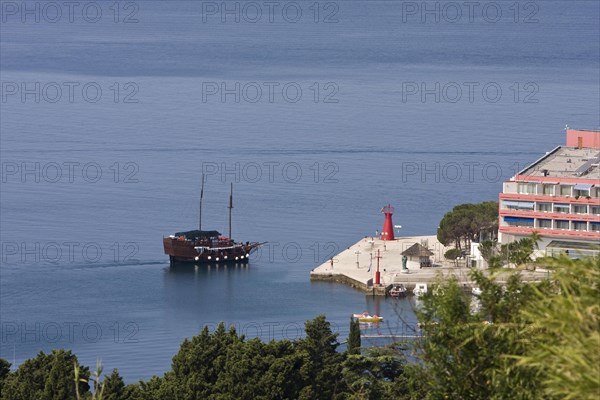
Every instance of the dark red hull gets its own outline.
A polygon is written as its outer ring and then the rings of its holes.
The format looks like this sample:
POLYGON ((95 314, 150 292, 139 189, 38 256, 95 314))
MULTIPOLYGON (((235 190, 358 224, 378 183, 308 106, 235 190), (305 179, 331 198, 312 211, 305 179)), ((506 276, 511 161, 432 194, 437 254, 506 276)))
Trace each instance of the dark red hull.
POLYGON ((190 240, 183 240, 179 238, 168 237, 163 239, 164 252, 168 255, 171 263, 181 263, 185 262, 202 263, 225 263, 229 262, 234 263, 247 263, 251 253, 262 244, 260 243, 237 243, 230 241, 209 245, 205 242, 190 240))

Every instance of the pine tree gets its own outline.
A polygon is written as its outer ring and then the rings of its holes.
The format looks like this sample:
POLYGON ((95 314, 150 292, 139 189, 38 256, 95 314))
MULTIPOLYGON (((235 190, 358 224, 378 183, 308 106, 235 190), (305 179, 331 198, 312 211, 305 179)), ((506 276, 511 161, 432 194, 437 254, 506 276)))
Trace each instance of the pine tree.
POLYGON ((103 396, 103 400, 124 400, 125 398, 124 392, 125 386, 124 382, 122 378, 119 374, 117 369, 115 368, 110 375, 106 376, 103 383, 104 387, 103 396))
POLYGON ((7 361, 4 359, 0 358, 0 399, 2 395, 2 391, 3 383, 6 377, 9 376, 10 372, 10 368, 11 364, 7 361))
POLYGON ((360 354, 361 341, 360 326, 359 321, 351 317, 350 322, 350 329, 348 339, 347 350, 349 354, 360 354))

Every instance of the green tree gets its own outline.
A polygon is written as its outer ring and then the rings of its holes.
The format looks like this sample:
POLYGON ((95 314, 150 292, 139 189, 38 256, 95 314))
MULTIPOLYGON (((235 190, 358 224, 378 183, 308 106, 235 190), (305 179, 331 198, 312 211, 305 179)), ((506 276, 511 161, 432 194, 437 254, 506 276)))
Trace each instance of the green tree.
POLYGON ((497 236, 498 222, 498 203, 491 201, 475 204, 463 204, 455 206, 453 209, 445 214, 440 222, 437 232, 438 241, 446 246, 452 245, 456 248, 460 250, 464 248, 469 249, 471 241, 481 238, 486 233, 491 237, 497 236))
POLYGON ((483 290, 481 313, 472 313, 470 309, 470 295, 465 294, 455 278, 438 283, 438 287, 424 296, 422 309, 417 311, 423 332, 423 338, 420 345, 424 367, 425 390, 428 398, 493 399, 504 399, 508 398, 531 399, 539 398, 534 371, 526 367, 518 367, 515 359, 506 357, 511 351, 522 355, 525 349, 519 342, 515 330, 503 330, 504 323, 512 326, 518 322, 518 310, 525 300, 525 296, 521 296, 524 286, 517 277, 506 290, 489 278, 474 270, 472 277, 483 290), (507 307, 514 307, 507 313, 502 313, 507 307), (495 306, 494 300, 499 302, 502 306, 495 306))
POLYGON ((326 319, 324 315, 319 315, 316 318, 305 323, 305 329, 306 337, 298 341, 298 350, 306 355, 307 360, 305 369, 309 384, 303 388, 300 394, 300 398, 305 399, 331 399, 336 397, 342 390, 341 362, 344 356, 336 351, 339 345, 336 334, 331 331, 330 323, 326 319))
POLYGON ((350 319, 350 329, 348 338, 347 349, 348 353, 352 354, 356 354, 360 353, 361 341, 360 322, 356 319, 352 317, 350 319))
POLYGON ((455 248, 451 248, 444 253, 444 257, 447 259, 455 262, 455 266, 458 267, 458 259, 461 255, 461 251, 460 250, 455 248))
MULTIPOLYGON (((50 400, 70 400, 75 397, 76 389, 73 377, 73 366, 77 361, 77 357, 69 351, 61 350, 53 350, 51 354, 51 361, 49 373, 45 381, 44 394, 44 398, 50 400)), ((79 393, 86 393, 89 389, 89 385, 87 382, 90 376, 89 368, 85 367, 79 367, 79 375, 82 381, 78 383, 79 393)))
POLYGON ((490 240, 496 240, 498 231, 499 205, 497 201, 486 201, 476 205, 476 227, 478 231, 475 236, 480 242, 484 240, 484 236, 490 238, 490 240))
POLYGON ((41 352, 36 357, 26 360, 18 367, 16 371, 7 376, 5 380, 2 395, 2 400, 9 400, 42 398, 46 379, 50 368, 51 356, 41 352))
POLYGON ((125 386, 124 382, 122 378, 119 374, 116 368, 112 370, 110 375, 105 376, 103 383, 104 387, 102 400, 126 400, 125 391, 125 386))
POLYGON ((523 399, 596 399, 600 390, 600 353, 594 350, 600 345, 600 306, 598 299, 600 280, 600 261, 598 257, 575 261, 564 257, 538 260, 538 264, 554 271, 550 280, 534 283, 523 283, 518 272, 510 274, 501 285, 494 274, 490 275, 478 270, 471 271, 471 277, 482 290, 481 306, 478 312, 469 311, 469 296, 464 293, 455 279, 439 283, 438 287, 423 297, 423 306, 417 313, 424 334, 419 346, 422 364, 408 370, 397 380, 412 388, 407 398, 421 392, 425 398, 496 399, 518 398, 523 399), (424 386, 409 385, 419 376, 424 386))
MULTIPOLYGON (((144 395, 141 388, 141 383, 136 383, 134 384, 130 384, 125 387, 123 392, 123 396, 125 400, 150 400, 154 398, 151 395, 145 396, 144 395)), ((156 379, 161 379, 159 378, 153 377, 156 379)))
POLYGON ((166 373, 164 378, 154 376, 146 382, 142 381, 135 385, 128 385, 126 388, 127 400, 159 400, 180 399, 198 399, 201 397, 176 397, 175 393, 172 386, 174 381, 168 382, 168 376, 172 376, 172 372, 170 371, 166 373))
POLYGON ((539 243, 542 239, 542 237, 540 233, 536 231, 533 231, 529 237, 532 241, 536 249, 539 249, 539 243))
POLYGON ((530 323, 523 326, 519 332, 523 346, 528 350, 523 354, 510 354, 519 360, 519 365, 535 367, 540 373, 544 397, 562 399, 597 399, 600 392, 600 318, 600 303, 597 296, 600 291, 600 257, 573 260, 566 256, 539 260, 539 264, 554 271, 549 285, 541 285, 533 288, 532 300, 521 309, 521 316, 530 323))
POLYGON ((208 398, 213 392, 213 388, 226 365, 229 347, 243 341, 243 337, 239 338, 233 326, 228 332, 225 328, 224 323, 220 323, 213 333, 209 333, 208 328, 204 328, 201 333, 190 340, 185 339, 180 348, 179 352, 173 357, 172 366, 172 374, 165 375, 165 381, 162 389, 167 395, 177 398, 208 398))
POLYGON ((495 240, 485 240, 481 242, 480 241, 479 250, 479 251, 483 259, 487 262, 489 267, 491 258, 495 256, 497 249, 497 241, 495 240))
POLYGON ((488 263, 488 268, 491 270, 493 270, 501 268, 503 264, 503 260, 501 255, 495 255, 491 257, 488 263))
POLYGON ((2 398, 2 390, 3 384, 6 378, 9 376, 10 372, 10 367, 11 365, 7 360, 0 358, 0 398, 2 398))
POLYGON ((453 210, 445 214, 440 222, 439 227, 437 231, 437 238, 439 242, 446 246, 453 245, 460 250, 461 246, 461 239, 464 235, 463 227, 461 223, 460 217, 457 212, 453 210))
POLYGON ((397 388, 394 382, 403 372, 402 368, 404 359, 396 353, 387 351, 385 348, 381 349, 370 350, 368 356, 353 354, 348 355, 343 362, 343 368, 342 375, 347 387, 346 392, 350 398, 361 399, 376 399, 399 398, 396 392, 397 388))
MULTIPOLYGON (((76 395, 75 385, 73 377, 73 364, 78 359, 70 351, 62 350, 53 350, 50 354, 40 353, 34 358, 27 360, 20 365, 15 372, 10 374, 5 380, 2 395, 2 400, 33 399, 56 400, 73 400, 76 395)), ((86 382, 79 382, 79 390, 82 395, 88 393, 90 386, 86 383, 90 375, 88 367, 80 367, 80 377, 85 378, 86 382)))
POLYGON ((501 244, 501 249, 500 251, 503 259, 507 261, 508 263, 512 263, 516 265, 520 265, 533 262, 531 256, 532 256, 536 243, 532 238, 528 237, 522 238, 520 240, 505 244, 501 244))
POLYGON ((425 399, 429 396, 427 382, 428 382, 428 373, 425 367, 421 364, 409 363, 404 364, 402 373, 393 381, 393 396, 387 397, 405 400, 421 400, 425 399))
POLYGON ((214 332, 210 333, 207 328, 190 340, 184 340, 179 351, 173 358, 172 369, 161 378, 156 377, 128 388, 128 399, 210 399, 249 399, 292 398, 331 398, 331 394, 336 393, 336 385, 331 386, 331 382, 339 381, 343 355, 335 351, 338 345, 336 335, 331 332, 328 322, 322 317, 314 320, 306 322, 306 338, 293 342, 285 340, 265 343, 258 339, 245 341, 243 336, 238 336, 235 329, 225 330, 224 324, 220 324, 214 332))
POLYGON ((302 356, 296 353, 293 343, 287 340, 273 341, 267 344, 256 338, 249 341, 232 345, 228 352, 227 362, 214 387, 213 391, 221 396, 227 396, 234 394, 237 399, 297 398, 300 391, 307 381, 302 373, 305 361, 302 356))

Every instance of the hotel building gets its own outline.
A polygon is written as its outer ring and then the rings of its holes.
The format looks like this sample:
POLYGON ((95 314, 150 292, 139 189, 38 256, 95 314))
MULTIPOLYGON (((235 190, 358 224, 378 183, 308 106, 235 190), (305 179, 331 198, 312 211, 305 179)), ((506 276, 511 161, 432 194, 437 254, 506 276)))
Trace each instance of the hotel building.
POLYGON ((530 235, 536 231, 541 237, 539 255, 550 255, 558 253, 566 253, 573 257, 600 253, 600 131, 567 129, 566 146, 559 146, 521 171, 509 180, 503 183, 503 191, 499 196, 499 243, 508 243, 530 235))

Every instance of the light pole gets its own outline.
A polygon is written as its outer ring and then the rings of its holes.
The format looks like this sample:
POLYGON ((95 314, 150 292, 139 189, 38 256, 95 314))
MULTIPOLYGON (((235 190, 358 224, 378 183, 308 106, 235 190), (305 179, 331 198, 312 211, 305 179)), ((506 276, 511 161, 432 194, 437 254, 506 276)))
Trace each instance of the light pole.
POLYGON ((357 257, 356 263, 357 267, 358 270, 359 266, 359 255, 362 253, 358 250, 356 251, 355 252, 355 253, 357 257))
POLYGON ((395 228, 398 235, 400 234, 400 229, 403 227, 400 225, 394 225, 394 229, 395 228))
POLYGON ((375 283, 376 285, 380 285, 380 275, 379 266, 380 258, 382 258, 380 255, 380 251, 378 250, 376 258, 377 258, 377 269, 375 277, 375 283))

